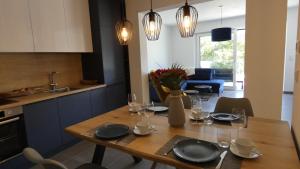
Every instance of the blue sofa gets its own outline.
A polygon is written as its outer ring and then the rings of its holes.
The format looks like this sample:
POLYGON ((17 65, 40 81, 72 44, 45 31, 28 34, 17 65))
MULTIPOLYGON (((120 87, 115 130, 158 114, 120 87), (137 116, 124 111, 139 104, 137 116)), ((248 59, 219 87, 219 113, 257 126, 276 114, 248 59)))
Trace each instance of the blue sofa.
MULTIPOLYGON (((195 70, 195 74, 188 77, 190 78, 184 82, 181 87, 183 91, 184 90, 192 90, 196 88, 193 86, 200 85, 207 85, 212 86, 212 92, 215 93, 219 94, 223 93, 224 89, 224 83, 225 81, 223 79, 215 78, 216 76, 215 71, 216 73, 216 69, 202 68, 196 68, 195 70)), ((230 76, 229 78, 227 74, 227 79, 230 79, 230 76)))

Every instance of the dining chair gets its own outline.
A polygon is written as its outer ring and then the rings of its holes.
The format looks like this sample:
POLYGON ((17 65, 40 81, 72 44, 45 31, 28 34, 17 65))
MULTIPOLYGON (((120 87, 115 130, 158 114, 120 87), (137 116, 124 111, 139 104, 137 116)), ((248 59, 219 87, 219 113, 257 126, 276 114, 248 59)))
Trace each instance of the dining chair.
MULTIPOLYGON (((31 148, 28 147, 23 150, 23 155, 24 155, 26 159, 33 163, 38 165, 44 169, 69 169, 61 163, 57 161, 50 159, 46 159, 42 157, 40 153, 38 153, 35 149, 31 148)), ((105 168, 95 164, 90 163, 86 163, 86 164, 81 165, 75 169, 107 169, 105 168)))
POLYGON ((234 98, 224 97, 220 97, 217 102, 216 105, 214 112, 217 113, 232 113, 232 109, 235 108, 241 108, 245 109, 246 116, 254 116, 254 115, 250 100, 247 98, 234 98))

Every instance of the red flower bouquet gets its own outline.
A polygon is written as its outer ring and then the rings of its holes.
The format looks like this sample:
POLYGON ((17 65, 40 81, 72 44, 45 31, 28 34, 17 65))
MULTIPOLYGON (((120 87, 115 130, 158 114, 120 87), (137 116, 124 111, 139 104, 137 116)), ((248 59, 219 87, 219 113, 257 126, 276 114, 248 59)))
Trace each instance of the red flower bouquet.
POLYGON ((180 90, 181 88, 181 83, 185 80, 187 79, 187 74, 185 70, 179 65, 175 64, 170 67, 172 68, 163 69, 159 69, 150 73, 151 78, 155 80, 159 81, 165 91, 166 92, 170 92, 170 90, 180 90))

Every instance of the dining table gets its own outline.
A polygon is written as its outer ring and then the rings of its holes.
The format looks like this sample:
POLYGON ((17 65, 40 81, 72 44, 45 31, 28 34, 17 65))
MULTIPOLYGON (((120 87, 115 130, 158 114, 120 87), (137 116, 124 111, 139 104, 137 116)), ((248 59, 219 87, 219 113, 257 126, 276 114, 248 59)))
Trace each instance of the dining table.
MULTIPOLYGON (((206 125, 200 122, 191 121, 189 117, 191 111, 186 109, 186 121, 184 127, 171 127, 168 122, 168 117, 159 115, 154 115, 151 119, 154 129, 151 134, 144 136, 137 136, 131 132, 124 137, 112 140, 106 140, 95 138, 95 131, 100 127, 106 124, 123 124, 128 126, 132 129, 135 125, 138 119, 138 115, 129 111, 128 105, 111 111, 70 126, 65 129, 66 132, 82 140, 94 143, 96 145, 92 162, 101 165, 106 147, 119 150, 131 155, 136 163, 144 159, 173 166, 177 168, 186 169, 196 169, 207 168, 200 165, 183 161, 163 154, 162 151, 169 154, 169 150, 164 148, 170 141, 176 137, 190 138, 208 141, 212 143, 217 143, 217 129, 231 127, 233 132, 236 129, 231 126, 217 123, 210 125, 206 125)), ((239 137, 252 140, 262 155, 254 159, 247 159, 237 158, 241 161, 237 168, 244 169, 300 169, 298 156, 288 123, 284 121, 254 117, 248 117, 246 128, 239 129, 239 137)))

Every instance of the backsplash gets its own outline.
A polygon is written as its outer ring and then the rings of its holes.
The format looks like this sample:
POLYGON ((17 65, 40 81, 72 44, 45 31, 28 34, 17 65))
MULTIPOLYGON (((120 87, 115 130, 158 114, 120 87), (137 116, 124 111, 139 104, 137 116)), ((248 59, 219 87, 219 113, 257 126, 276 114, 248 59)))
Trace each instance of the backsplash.
POLYGON ((48 78, 48 74, 53 71, 60 72, 55 75, 55 79, 59 86, 70 86, 78 84, 82 77, 81 55, 77 53, 0 53, 0 92, 5 92, 17 89, 42 85, 47 85, 49 82, 48 78))

